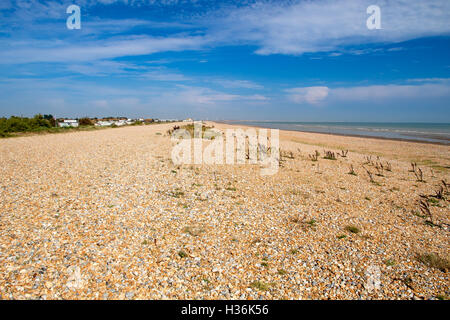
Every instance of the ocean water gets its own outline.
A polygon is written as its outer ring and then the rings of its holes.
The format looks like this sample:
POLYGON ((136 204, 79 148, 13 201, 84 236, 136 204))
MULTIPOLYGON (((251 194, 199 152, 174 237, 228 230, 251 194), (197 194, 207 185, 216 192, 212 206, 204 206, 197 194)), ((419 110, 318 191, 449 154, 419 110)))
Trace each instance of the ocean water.
POLYGON ((362 136, 383 138, 431 142, 450 145, 450 123, 380 123, 358 122, 283 122, 261 121, 245 121, 224 121, 225 123, 234 124, 238 124, 268 128, 286 130, 323 133, 357 136, 362 136))

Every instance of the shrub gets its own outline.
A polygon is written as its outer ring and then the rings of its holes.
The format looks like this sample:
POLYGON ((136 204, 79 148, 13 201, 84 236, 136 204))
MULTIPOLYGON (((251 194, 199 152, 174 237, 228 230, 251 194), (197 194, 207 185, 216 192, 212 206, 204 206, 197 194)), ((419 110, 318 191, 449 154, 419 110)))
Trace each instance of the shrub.
POLYGON ((52 127, 51 122, 43 117, 43 116, 39 114, 31 118, 20 117, 12 116, 8 119, 4 118, 0 119, 0 132, 2 132, 1 136, 8 136, 7 133, 25 132, 29 132, 42 130, 46 130, 52 127))
POLYGON ((84 117, 85 118, 80 118, 79 121, 79 125, 82 126, 88 126, 93 125, 92 120, 91 122, 90 118, 84 117))

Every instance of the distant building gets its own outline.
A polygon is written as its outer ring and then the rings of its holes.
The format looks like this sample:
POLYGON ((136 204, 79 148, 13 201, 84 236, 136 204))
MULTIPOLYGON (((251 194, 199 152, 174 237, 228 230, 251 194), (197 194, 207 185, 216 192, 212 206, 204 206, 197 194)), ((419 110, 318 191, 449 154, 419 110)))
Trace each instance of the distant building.
POLYGON ((100 127, 110 126, 115 122, 113 121, 99 121, 94 125, 97 126, 102 126, 100 127))
POLYGON ((182 121, 184 122, 193 122, 193 120, 194 119, 188 118, 184 120, 182 121))
POLYGON ((60 127, 78 127, 79 125, 78 120, 72 120, 68 119, 67 121, 67 119, 62 122, 59 122, 58 125, 60 127))
POLYGON ((178 122, 178 120, 176 119, 156 119, 155 122, 178 122))
POLYGON ((117 126, 123 126, 127 124, 126 121, 127 120, 117 120, 119 121, 114 121, 114 124, 117 126))
POLYGON ((134 121, 130 119, 124 120, 126 119, 122 119, 120 120, 115 120, 99 121, 94 125, 103 127, 115 125, 116 126, 122 126, 134 123, 134 121))

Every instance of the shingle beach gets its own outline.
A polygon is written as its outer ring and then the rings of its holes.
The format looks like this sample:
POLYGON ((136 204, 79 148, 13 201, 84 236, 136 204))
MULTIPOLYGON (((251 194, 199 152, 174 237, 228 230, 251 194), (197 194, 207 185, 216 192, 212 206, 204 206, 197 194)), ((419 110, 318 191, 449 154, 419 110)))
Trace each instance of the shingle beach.
MULTIPOLYGON (((445 180, 449 184, 450 146, 308 133, 280 131, 280 142, 283 162, 276 175, 262 177, 259 165, 174 165, 171 159, 172 142, 166 132, 174 124, 156 124, 101 130, 17 137, 0 140, 0 299, 435 299, 448 297, 450 280, 448 271, 450 207, 449 200, 432 197, 445 180), (337 156, 336 160, 323 159, 325 149, 337 152, 349 150, 347 157, 337 156), (429 222, 419 207, 420 199, 429 204, 433 222, 429 222), (420 182, 411 170, 412 161, 422 170, 424 182, 420 182), (379 174, 375 167, 376 162, 390 163, 391 169, 379 174), (316 162, 309 159, 316 149, 321 154, 316 162), (372 183, 364 167, 374 175, 372 183)), ((208 122, 218 128, 227 128, 232 126, 208 122)))

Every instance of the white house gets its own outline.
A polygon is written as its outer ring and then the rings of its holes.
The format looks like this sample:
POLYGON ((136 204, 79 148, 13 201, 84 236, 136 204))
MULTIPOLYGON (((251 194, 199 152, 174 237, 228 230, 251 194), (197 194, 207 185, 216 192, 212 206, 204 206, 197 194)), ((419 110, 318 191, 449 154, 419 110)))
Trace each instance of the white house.
POLYGON ((106 126, 110 126, 115 122, 111 121, 99 121, 94 125, 96 126, 100 126, 104 127, 106 126))
POLYGON ((115 121, 114 124, 118 126, 123 126, 127 124, 126 121, 127 120, 117 120, 119 121, 115 121))
POLYGON ((72 120, 68 119, 70 120, 64 120, 64 122, 59 122, 58 125, 60 127, 78 127, 79 125, 78 120, 72 120))

